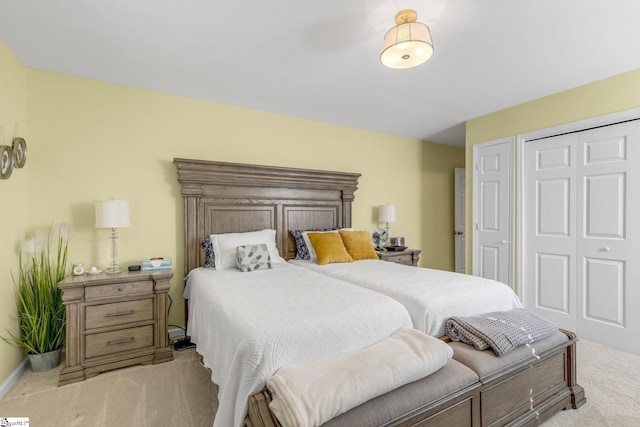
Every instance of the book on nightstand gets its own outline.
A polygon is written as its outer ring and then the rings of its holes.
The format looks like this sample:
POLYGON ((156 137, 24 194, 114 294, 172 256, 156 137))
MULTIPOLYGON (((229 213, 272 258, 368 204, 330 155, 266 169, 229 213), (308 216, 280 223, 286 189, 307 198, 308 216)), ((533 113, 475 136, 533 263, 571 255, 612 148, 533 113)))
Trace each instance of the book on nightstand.
POLYGON ((145 259, 142 260, 141 268, 143 271, 147 271, 164 270, 171 269, 171 257, 156 257, 155 258, 145 259))

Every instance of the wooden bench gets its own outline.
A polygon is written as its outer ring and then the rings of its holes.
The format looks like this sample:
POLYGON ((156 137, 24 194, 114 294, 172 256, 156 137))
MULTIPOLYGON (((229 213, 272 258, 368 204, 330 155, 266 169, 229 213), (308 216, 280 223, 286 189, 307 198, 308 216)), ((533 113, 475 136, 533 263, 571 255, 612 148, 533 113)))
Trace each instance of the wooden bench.
MULTIPOLYGON (((507 425, 512 426, 536 425, 562 409, 578 408, 586 402, 584 391, 576 382, 576 337, 572 332, 562 331, 529 347, 522 346, 501 357, 497 357, 491 350, 477 351, 471 346, 460 343, 450 343, 454 350, 454 357, 446 366, 429 376, 372 399, 326 422, 322 427, 385 426, 420 426, 439 427, 462 426, 478 427, 507 425)), ((270 400, 269 393, 265 390, 250 397, 246 425, 250 427, 279 427, 279 423, 268 407, 270 400)))

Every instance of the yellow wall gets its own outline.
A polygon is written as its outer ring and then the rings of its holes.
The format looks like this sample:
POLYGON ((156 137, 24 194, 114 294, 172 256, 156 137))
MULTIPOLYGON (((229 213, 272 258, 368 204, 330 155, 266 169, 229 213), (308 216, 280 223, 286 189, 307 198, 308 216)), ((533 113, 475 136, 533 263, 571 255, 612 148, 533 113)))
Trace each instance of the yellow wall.
MULTIPOLYGON (((17 274, 20 243, 23 239, 27 225, 27 196, 28 190, 27 167, 20 169, 15 168, 9 180, 0 180, 0 321, 0 331, 9 328, 16 333, 16 308, 12 273, 17 274)), ((1 39, 0 41, 0 145, 11 145, 14 136, 24 137, 29 142, 26 130, 26 80, 25 69, 1 39)), ((0 341, 0 383, 8 377, 25 356, 22 352, 0 341)))
MULTIPOLYGON (((19 213, 12 246, 31 228, 58 222, 69 222, 73 231, 68 253, 70 261, 105 267, 109 257, 109 230, 94 228, 93 202, 111 197, 130 201, 131 227, 119 230, 118 248, 121 264, 128 265, 150 256, 171 256, 175 262, 171 294, 174 302, 169 319, 171 324, 183 325, 182 283, 183 247, 182 200, 172 159, 177 157, 362 173, 353 208, 353 226, 371 232, 376 228, 377 205, 387 203, 397 205, 397 221, 391 225, 391 235, 404 236, 410 246, 423 249, 422 266, 453 270, 452 222, 453 212, 453 167, 464 167, 464 149, 446 146, 255 111, 28 68, 15 64, 26 80, 26 101, 29 125, 29 155, 26 168, 31 186, 18 189, 28 197, 19 213)), ((0 382, 17 366, 18 357, 6 362, 2 356, 0 382)), ((11 245, 11 253, 4 257, 0 277, 8 275, 5 259, 17 260, 17 253, 11 245)), ((8 62, 17 60, 0 57, 0 70, 8 62)), ((0 328, 13 327, 13 323, 4 318, 0 328)), ((0 343, 1 355, 9 351, 6 344, 0 343)))
POLYGON ((466 145, 467 183, 467 215, 467 271, 472 271, 472 220, 473 209, 472 204, 473 172, 472 165, 474 144, 565 124, 640 107, 640 68, 625 73, 539 99, 467 121, 466 128, 466 145))

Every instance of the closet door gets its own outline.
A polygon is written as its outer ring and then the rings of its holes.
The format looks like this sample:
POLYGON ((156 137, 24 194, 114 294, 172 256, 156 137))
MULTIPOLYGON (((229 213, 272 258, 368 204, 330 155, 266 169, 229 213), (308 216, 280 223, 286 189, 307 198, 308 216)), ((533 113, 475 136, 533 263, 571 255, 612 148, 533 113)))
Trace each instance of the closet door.
POLYGON ((576 248, 577 260, 578 305, 577 328, 581 337, 640 354, 640 318, 638 307, 640 303, 640 222, 638 218, 640 186, 640 150, 640 123, 635 121, 627 123, 595 129, 578 134, 579 161, 577 165, 577 201, 578 205, 577 226, 579 237, 576 248))
POLYGON ((576 206, 575 202, 576 186, 576 134, 570 134, 525 143, 525 186, 526 198, 524 206, 525 236, 525 281, 524 302, 525 306, 564 328, 572 331, 576 331, 576 206))
POLYGON ((525 305, 562 327, 576 332, 580 337, 640 354, 640 340, 629 338, 640 336, 640 315, 636 308, 640 302, 640 222, 631 215, 640 208, 640 122, 634 121, 525 143, 524 172, 526 199, 524 205, 525 305))

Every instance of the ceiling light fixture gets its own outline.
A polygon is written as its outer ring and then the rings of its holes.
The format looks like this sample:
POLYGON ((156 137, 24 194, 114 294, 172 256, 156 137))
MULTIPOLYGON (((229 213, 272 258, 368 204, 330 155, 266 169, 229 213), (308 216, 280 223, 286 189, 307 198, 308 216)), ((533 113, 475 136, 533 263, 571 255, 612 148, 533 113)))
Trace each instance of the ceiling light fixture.
POLYGON ((433 44, 430 32, 429 27, 422 23, 416 22, 417 18, 417 13, 415 10, 408 9, 398 12, 394 21, 398 24, 385 33, 383 50, 380 57, 381 63, 390 68, 399 69, 404 69, 417 66, 428 60, 433 55, 433 44))

